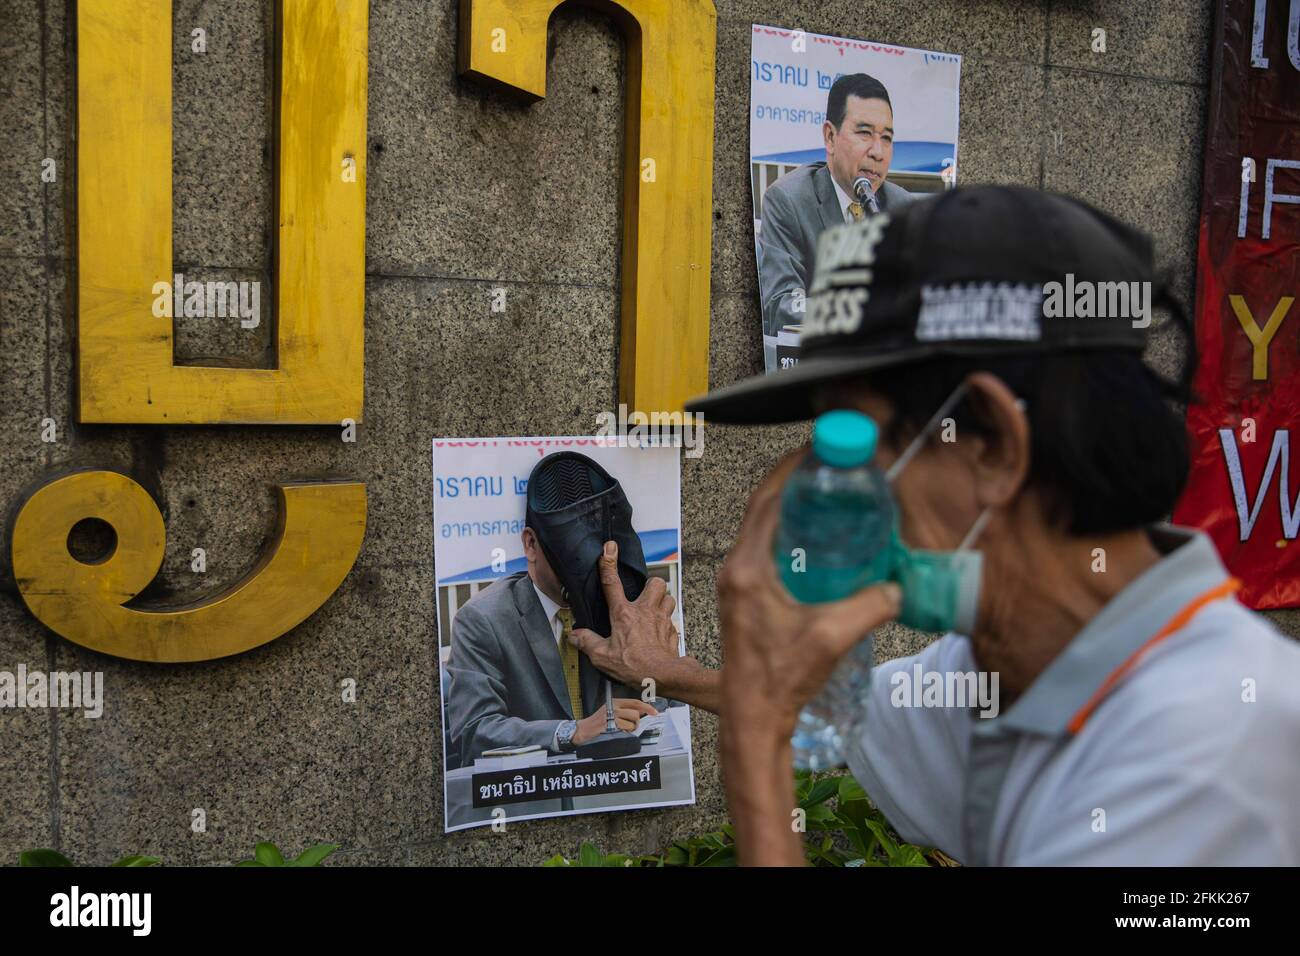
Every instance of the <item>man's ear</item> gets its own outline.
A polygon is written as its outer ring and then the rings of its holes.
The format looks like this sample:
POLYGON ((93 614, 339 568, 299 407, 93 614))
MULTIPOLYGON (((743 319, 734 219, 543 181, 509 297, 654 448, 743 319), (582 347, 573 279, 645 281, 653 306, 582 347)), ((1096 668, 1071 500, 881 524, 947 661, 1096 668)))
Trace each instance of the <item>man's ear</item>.
POLYGON ((824 145, 829 149, 832 143, 834 134, 836 130, 833 124, 828 120, 824 121, 822 130, 823 134, 824 145))
POLYGON ((535 552, 537 545, 535 533, 531 528, 525 527, 521 535, 521 539, 526 559, 531 565, 535 560, 535 552))
POLYGON ((1023 404, 1001 379, 989 372, 974 372, 967 379, 968 390, 966 399, 975 415, 984 425, 986 433, 978 438, 972 464, 977 484, 976 493, 980 504, 987 506, 1004 506, 1019 494, 1027 480, 1031 462, 1030 427, 1023 404))

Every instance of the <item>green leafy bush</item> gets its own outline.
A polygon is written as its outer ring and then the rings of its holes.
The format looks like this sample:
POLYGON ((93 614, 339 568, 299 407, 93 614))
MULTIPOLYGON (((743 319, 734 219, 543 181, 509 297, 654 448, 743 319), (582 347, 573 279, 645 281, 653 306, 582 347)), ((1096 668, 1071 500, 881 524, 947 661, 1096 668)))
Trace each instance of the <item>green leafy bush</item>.
POLYGON ((235 867, 318 867, 323 860, 338 849, 338 845, 326 843, 319 843, 305 850, 293 860, 285 860, 281 852, 272 842, 261 842, 256 845, 254 858, 237 861, 235 867))
MULTIPOLYGON (((954 862, 939 851, 902 842, 870 802, 860 785, 849 775, 816 776, 803 770, 795 773, 795 792, 798 808, 804 812, 806 857, 810 864, 818 866, 952 866, 954 862)), ((675 843, 657 854, 644 855, 604 854, 587 842, 583 844, 575 860, 556 854, 542 866, 612 866, 617 867, 736 866, 736 841, 733 827, 728 823, 716 831, 675 843)))

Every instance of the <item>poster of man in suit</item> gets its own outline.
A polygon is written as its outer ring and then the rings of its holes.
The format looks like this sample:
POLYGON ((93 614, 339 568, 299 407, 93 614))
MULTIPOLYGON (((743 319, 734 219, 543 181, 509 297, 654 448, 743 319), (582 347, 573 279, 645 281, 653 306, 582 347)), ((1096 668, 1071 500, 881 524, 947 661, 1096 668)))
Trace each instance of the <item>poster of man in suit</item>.
POLYGON ((925 195, 956 185, 960 56, 760 25, 753 25, 751 47, 750 163, 765 369, 772 373, 798 362, 798 342, 818 238, 830 226, 893 211, 925 195))
POLYGON ((446 831, 558 815, 694 803, 689 707, 659 696, 651 680, 631 687, 608 678, 577 648, 583 639, 606 639, 624 600, 647 605, 684 656, 680 547, 680 449, 601 437, 440 439, 433 441, 435 562, 446 831))

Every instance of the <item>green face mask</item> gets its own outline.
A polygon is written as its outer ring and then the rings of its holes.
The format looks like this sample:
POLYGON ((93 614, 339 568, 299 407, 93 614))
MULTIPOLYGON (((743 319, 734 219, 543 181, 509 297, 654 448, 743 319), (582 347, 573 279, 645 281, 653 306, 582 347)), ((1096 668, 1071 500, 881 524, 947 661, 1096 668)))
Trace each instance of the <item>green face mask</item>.
MULTIPOLYGON (((971 634, 975 625, 982 579, 982 554, 963 545, 955 551, 938 551, 909 548, 900 540, 896 524, 893 536, 894 555, 891 578, 899 584, 904 595, 898 621, 921 631, 971 634)), ((987 510, 972 530, 972 535, 982 529, 987 510)))
MULTIPOLYGON (((892 535, 893 556, 890 577, 900 585, 903 593, 902 607, 898 619, 902 623, 922 631, 971 634, 975 628, 982 578, 982 553, 971 549, 990 517, 990 509, 984 509, 956 551, 939 551, 909 548, 901 539, 898 521, 899 510, 895 501, 895 522, 892 535)), ((965 394, 967 387, 964 382, 954 391, 886 473, 886 479, 892 485, 905 466, 923 447, 929 436, 965 394)))

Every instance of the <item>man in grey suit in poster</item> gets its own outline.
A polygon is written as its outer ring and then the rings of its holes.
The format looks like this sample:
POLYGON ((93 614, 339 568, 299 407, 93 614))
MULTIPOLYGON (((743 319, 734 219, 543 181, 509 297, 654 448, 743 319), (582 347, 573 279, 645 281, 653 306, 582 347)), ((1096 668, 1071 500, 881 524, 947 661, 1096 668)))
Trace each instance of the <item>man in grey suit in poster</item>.
MULTIPOLYGON (((487 749, 541 746, 553 754, 569 752, 605 731, 605 676, 567 640, 573 624, 563 589, 531 527, 522 532, 528 572, 502 578, 471 598, 457 613, 452 624, 451 654, 447 663, 450 685, 446 700, 449 736, 448 754, 457 756, 460 767, 470 765, 487 749)), ((656 707, 640 699, 632 688, 614 685, 616 723, 620 730, 635 731, 640 717, 656 715, 656 707)))
POLYGON ((867 74, 859 73, 840 76, 830 88, 823 131, 827 161, 804 165, 784 175, 764 191, 759 238, 759 279, 768 372, 775 369, 775 338, 783 327, 801 325, 818 235, 828 227, 901 207, 916 197, 886 179, 893 156, 894 120, 888 92, 882 83, 867 74), (855 180, 867 180, 855 191, 855 180))

